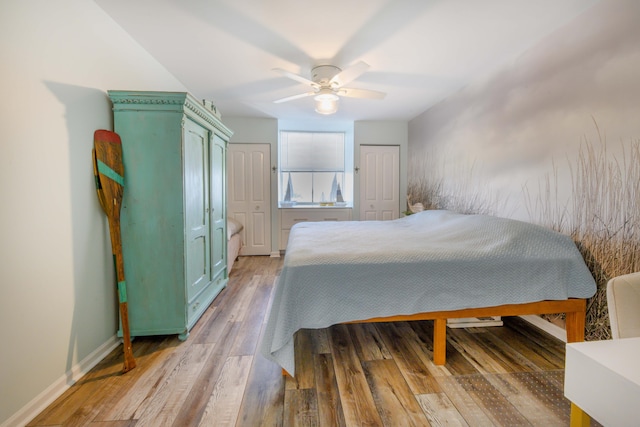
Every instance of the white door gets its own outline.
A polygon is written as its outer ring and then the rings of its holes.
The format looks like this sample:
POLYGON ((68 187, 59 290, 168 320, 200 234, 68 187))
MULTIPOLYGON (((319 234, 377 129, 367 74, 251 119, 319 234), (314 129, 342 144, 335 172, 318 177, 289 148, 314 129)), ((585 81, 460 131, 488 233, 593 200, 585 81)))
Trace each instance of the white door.
POLYGON ((384 146, 362 145, 360 149, 360 220, 391 220, 399 217, 399 146, 384 146))
POLYGON ((239 255, 269 255, 271 251, 271 241, 270 158, 270 144, 239 144, 233 143, 228 145, 227 170, 228 193, 227 206, 227 217, 236 219, 244 225, 242 233, 244 245, 239 255))

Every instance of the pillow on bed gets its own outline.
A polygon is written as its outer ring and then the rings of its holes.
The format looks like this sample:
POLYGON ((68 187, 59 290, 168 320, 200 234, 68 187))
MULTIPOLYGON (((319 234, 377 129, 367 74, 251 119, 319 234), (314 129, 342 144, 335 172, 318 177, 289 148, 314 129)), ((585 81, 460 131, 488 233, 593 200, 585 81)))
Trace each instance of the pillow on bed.
POLYGON ((228 218, 227 221, 227 229, 228 239, 232 239, 230 238, 235 234, 239 232, 243 229, 243 224, 232 218, 228 218))

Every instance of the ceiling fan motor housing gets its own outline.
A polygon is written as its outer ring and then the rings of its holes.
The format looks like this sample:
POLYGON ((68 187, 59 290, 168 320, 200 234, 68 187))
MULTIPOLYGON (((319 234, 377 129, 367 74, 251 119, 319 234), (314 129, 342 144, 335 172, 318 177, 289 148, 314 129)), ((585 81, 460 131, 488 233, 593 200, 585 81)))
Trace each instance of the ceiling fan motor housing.
POLYGON ((331 65, 321 65, 315 67, 311 70, 312 80, 316 83, 321 86, 325 86, 329 85, 332 78, 336 75, 341 72, 341 69, 335 66, 331 65))

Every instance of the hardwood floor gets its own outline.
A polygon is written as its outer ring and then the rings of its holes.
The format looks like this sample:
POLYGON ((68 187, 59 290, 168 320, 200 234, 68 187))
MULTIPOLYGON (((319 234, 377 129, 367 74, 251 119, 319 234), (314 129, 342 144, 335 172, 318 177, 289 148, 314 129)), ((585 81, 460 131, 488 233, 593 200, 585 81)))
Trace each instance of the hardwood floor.
POLYGON ((282 259, 263 257, 243 257, 236 262, 228 286, 211 305, 184 343, 175 336, 135 338, 133 345, 138 367, 122 375, 122 348, 118 348, 33 420, 29 426, 257 426, 430 426, 569 426, 570 403, 563 397, 564 344, 518 318, 505 318, 505 327, 448 329, 447 364, 439 367, 432 363, 432 321, 338 325, 326 329, 301 331, 296 337, 297 378, 282 377, 280 368, 256 353, 273 286, 282 265, 282 259))

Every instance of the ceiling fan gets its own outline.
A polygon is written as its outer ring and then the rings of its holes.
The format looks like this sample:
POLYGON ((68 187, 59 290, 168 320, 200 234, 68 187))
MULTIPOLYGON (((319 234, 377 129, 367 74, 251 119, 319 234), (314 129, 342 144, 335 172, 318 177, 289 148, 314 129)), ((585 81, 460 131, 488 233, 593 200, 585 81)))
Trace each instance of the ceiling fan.
POLYGON ((311 86, 312 90, 304 93, 286 97, 274 101, 274 103, 281 103, 306 97, 313 96, 316 103, 316 112, 323 114, 332 114, 336 112, 338 101, 340 96, 371 99, 383 99, 386 95, 385 93, 373 90, 349 88, 344 86, 357 78, 365 72, 370 66, 364 62, 360 61, 342 71, 338 66, 330 65, 318 65, 311 70, 311 80, 304 77, 279 68, 273 69, 284 76, 294 80, 311 86))

